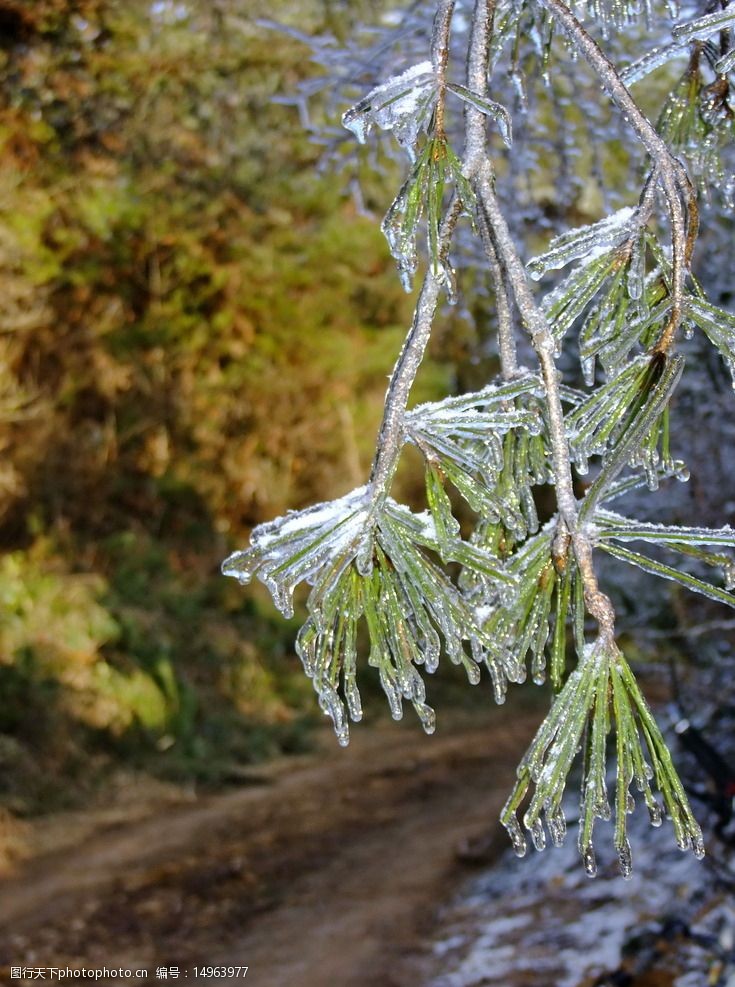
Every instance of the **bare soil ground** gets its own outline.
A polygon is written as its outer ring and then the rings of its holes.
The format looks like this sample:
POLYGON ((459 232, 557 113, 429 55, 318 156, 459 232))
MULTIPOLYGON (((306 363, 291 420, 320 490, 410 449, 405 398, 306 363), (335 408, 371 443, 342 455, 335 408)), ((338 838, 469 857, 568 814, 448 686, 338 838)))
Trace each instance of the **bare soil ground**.
MULTIPOLYGON (((488 711, 484 722, 443 724, 440 734, 427 739, 416 727, 388 724, 356 731, 348 750, 337 749, 332 738, 316 755, 281 761, 252 776, 251 783, 235 791, 199 799, 172 794, 155 799, 131 789, 127 807, 66 815, 27 827, 25 856, 0 883, 0 981, 9 983, 9 965, 147 968, 150 976, 129 983, 157 983, 155 968, 176 966, 192 980, 195 965, 248 965, 247 983, 275 987, 282 985, 391 985, 393 971, 419 937, 430 931, 436 908, 466 873, 464 849, 490 837, 484 855, 505 844, 495 820, 510 787, 516 763, 538 722, 538 715, 503 708, 488 711)), ((239 983, 243 980, 217 978, 216 983, 239 983)))

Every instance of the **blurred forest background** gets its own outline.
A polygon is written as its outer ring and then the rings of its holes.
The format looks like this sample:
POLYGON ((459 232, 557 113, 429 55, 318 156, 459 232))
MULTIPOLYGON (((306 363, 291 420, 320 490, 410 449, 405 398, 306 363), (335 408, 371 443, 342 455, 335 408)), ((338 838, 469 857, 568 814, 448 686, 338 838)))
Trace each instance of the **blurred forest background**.
MULTIPOLYGON (((28 815, 84 802, 121 765, 176 781, 218 784, 236 780, 247 763, 309 744, 310 725, 323 720, 292 650, 297 621, 284 622, 257 586, 246 593, 218 573, 221 558, 245 542, 252 526, 286 510, 343 494, 366 480, 387 379, 411 316, 411 298, 403 294, 375 215, 365 215, 348 192, 350 175, 318 173, 322 148, 306 134, 296 108, 273 100, 318 72, 298 38, 258 27, 261 15, 341 39, 385 7, 381 0, 125 0, 0 0, 0 593, 0 807, 28 815)), ((421 401, 485 382, 489 365, 462 307, 443 319, 413 397, 421 401)), ((573 186, 566 203, 543 171, 530 171, 540 219, 588 221, 573 186)), ((382 176, 364 180, 363 191, 384 211, 399 178, 396 163, 385 158, 382 176)), ((699 489, 701 520, 724 523, 720 481, 699 489)), ((703 250, 721 280, 731 224, 703 250)), ((724 401, 733 397, 716 357, 707 357, 724 401)), ((722 452, 721 432, 704 429, 695 438, 722 452)), ((487 298, 476 296, 474 325, 486 326, 487 298)), ((407 476, 402 494, 410 501, 422 496, 407 476)), ((683 396, 687 416, 697 400, 683 396)))
MULTIPOLYGON (((365 482, 388 374, 411 314, 375 220, 359 216, 341 181, 314 180, 318 149, 308 142, 294 109, 272 102, 274 94, 294 87, 310 69, 301 44, 255 26, 259 15, 294 17, 293 2, 248 0, 238 18, 215 2, 153 3, 148 0, 29 0, 0 3, 0 277, 2 281, 0 372, 0 804, 20 814, 47 811, 85 798, 116 764, 132 764, 168 778, 216 783, 235 777, 240 764, 303 745, 316 707, 292 650, 294 631, 256 590, 247 595, 219 574, 219 562, 259 521, 365 482)), ((338 23, 327 0, 304 0, 297 5, 301 28, 348 30, 361 5, 342 6, 338 23)), ((447 391, 453 363, 440 342, 420 386, 425 397, 447 391)))

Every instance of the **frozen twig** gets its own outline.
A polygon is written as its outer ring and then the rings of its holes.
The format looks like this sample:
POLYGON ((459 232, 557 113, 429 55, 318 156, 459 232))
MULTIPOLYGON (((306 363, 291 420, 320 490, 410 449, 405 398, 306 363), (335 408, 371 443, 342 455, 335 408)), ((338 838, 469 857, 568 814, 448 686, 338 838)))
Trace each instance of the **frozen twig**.
POLYGON ((672 312, 655 349, 665 354, 670 349, 683 314, 684 287, 698 224, 698 212, 695 193, 684 166, 673 156, 666 143, 640 109, 614 66, 563 0, 539 0, 562 27, 575 48, 586 60, 656 165, 657 179, 663 191, 671 224, 672 248, 672 312))
MULTIPOLYGON (((410 391, 423 358, 429 339, 442 285, 440 274, 429 263, 419 295, 412 324, 391 376, 387 390, 383 417, 378 436, 377 449, 369 481, 374 504, 379 505, 386 499, 395 472, 403 443, 403 423, 410 391)), ((452 17, 456 0, 441 0, 435 17, 431 46, 432 61, 438 82, 439 92, 436 113, 436 132, 442 132, 447 69, 452 17)), ((459 216, 459 203, 455 200, 450 207, 439 230, 438 251, 440 256, 446 256, 459 216)))
POLYGON ((508 274, 518 309, 529 333, 540 363, 546 392, 556 497, 560 518, 566 530, 561 532, 562 539, 570 535, 585 588, 585 597, 589 611, 598 622, 602 634, 612 641, 614 633, 614 611, 608 597, 600 591, 592 563, 592 545, 583 527, 578 524, 578 509, 573 487, 569 449, 565 428, 559 385, 559 377, 554 358, 554 340, 544 314, 534 301, 527 278, 526 270, 515 246, 506 221, 494 192, 490 162, 486 161, 480 172, 476 186, 480 205, 494 234, 500 256, 508 274))
POLYGON ((437 81, 438 97, 435 114, 435 122, 436 134, 440 137, 444 135, 444 112, 446 96, 446 73, 449 55, 449 46, 451 22, 455 5, 455 0, 441 0, 435 16, 432 38, 431 55, 437 81))
MULTIPOLYGON (((495 292, 498 320, 498 336, 502 373, 507 380, 517 372, 517 355, 509 287, 493 238, 492 230, 483 211, 478 210, 478 226, 481 240, 487 257, 495 292)), ((489 52, 495 8, 495 0, 478 0, 474 8, 472 32, 472 40, 468 50, 467 73, 467 89, 484 99, 488 98, 488 68, 489 52)), ((466 133, 465 166, 466 176, 473 184, 486 156, 486 118, 480 110, 468 103, 465 108, 466 133)))
MULTIPOLYGON (((370 477, 373 500, 378 505, 383 502, 388 493, 397 465, 404 439, 403 424, 409 395, 428 343, 442 285, 441 277, 433 271, 433 265, 429 264, 419 295, 412 324, 391 376, 387 390, 383 417, 378 436, 377 450, 370 477)), ((439 252, 444 253, 447 249, 460 214, 454 204, 449 209, 441 227, 439 239, 439 252)))
MULTIPOLYGON (((556 496, 562 528, 559 533, 562 541, 571 536, 578 565, 585 584, 585 594, 589 611, 598 621, 602 633, 612 641, 614 630, 614 613, 609 599, 599 590, 592 562, 592 546, 583 529, 579 528, 577 504, 574 494, 570 459, 559 386, 559 378, 554 359, 554 339, 545 316, 534 300, 529 286, 526 272, 495 194, 492 167, 487 154, 484 128, 480 129, 481 121, 468 117, 467 166, 478 200, 479 210, 506 273, 521 317, 530 335, 540 363, 546 391, 556 496)), ((470 40, 468 67, 469 84, 471 88, 481 87, 481 93, 488 86, 485 78, 493 8, 490 0, 476 0, 470 40)))

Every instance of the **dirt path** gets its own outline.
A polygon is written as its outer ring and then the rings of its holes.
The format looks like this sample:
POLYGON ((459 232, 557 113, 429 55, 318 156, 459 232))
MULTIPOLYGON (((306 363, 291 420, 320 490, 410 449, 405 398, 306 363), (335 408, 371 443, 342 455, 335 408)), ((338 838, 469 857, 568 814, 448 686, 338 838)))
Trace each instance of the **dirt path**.
POLYGON ((275 765, 263 778, 264 783, 153 814, 90 832, 88 820, 79 845, 67 835, 64 848, 27 860, 15 875, 0 883, 0 974, 10 964, 148 968, 152 984, 156 967, 177 965, 182 972, 197 965, 249 965, 248 983, 265 985, 389 985, 393 964, 431 924, 434 908, 463 872, 457 861, 457 846, 489 830, 507 794, 516 762, 539 717, 505 709, 489 711, 485 726, 445 726, 438 736, 427 738, 404 725, 358 730, 346 752, 331 746, 322 754, 275 765))

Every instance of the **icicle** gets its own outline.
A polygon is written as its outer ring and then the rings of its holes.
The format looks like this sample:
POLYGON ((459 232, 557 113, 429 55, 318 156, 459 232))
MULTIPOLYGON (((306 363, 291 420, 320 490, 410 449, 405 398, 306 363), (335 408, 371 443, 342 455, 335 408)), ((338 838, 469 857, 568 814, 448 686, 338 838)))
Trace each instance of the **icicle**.
POLYGON ((497 705, 503 705, 506 699, 507 687, 506 682, 503 676, 499 674, 495 664, 488 662, 487 666, 490 672, 493 686, 493 690, 494 700, 497 705))
POLYGON ((350 678, 345 684, 344 688, 345 696, 350 716, 353 722, 360 722, 363 716, 360 694, 354 679, 350 678))
POLYGON ((428 674, 433 674, 438 668, 440 652, 440 645, 439 636, 433 628, 429 626, 425 631, 426 635, 422 643, 422 651, 424 662, 424 666, 428 674))
POLYGON ((532 669, 531 673, 534 684, 539 685, 543 685, 546 679, 546 660, 543 650, 538 650, 534 655, 532 663, 532 669))
POLYGON ((581 367, 584 380, 586 385, 590 387, 594 386, 595 380, 595 356, 590 356, 581 360, 581 367))
POLYGON ((313 620, 307 620, 298 633, 295 644, 295 649, 298 655, 301 660, 306 674, 309 678, 313 677, 315 670, 315 647, 317 636, 317 631, 313 620))
POLYGON ((416 229, 421 213, 417 213, 416 223, 408 227, 405 216, 408 206, 408 190, 404 186, 394 201, 381 224, 381 230, 386 238, 391 253, 397 263, 400 281, 405 292, 411 292, 413 283, 413 277, 418 267, 418 255, 416 241, 416 229))

